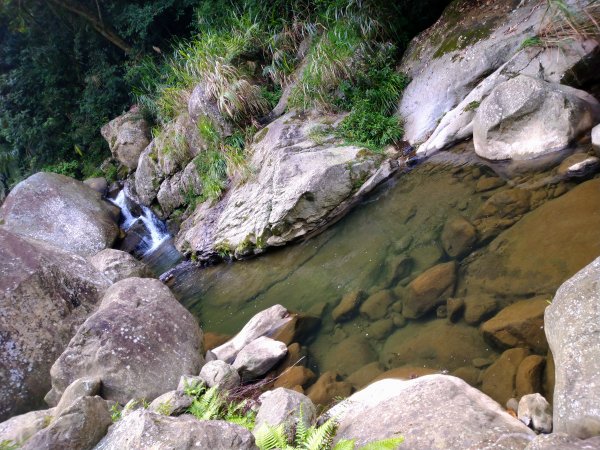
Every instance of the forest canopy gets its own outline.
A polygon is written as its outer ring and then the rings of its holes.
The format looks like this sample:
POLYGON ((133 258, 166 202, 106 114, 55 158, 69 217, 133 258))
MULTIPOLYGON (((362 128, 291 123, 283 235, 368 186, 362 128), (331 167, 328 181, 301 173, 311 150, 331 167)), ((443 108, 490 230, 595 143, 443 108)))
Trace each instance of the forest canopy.
MULTIPOLYGON (((397 61, 411 37, 435 21, 448 1, 320 0, 226 1, 208 0, 0 0, 0 183, 9 188, 25 176, 40 170, 49 170, 80 178, 99 175, 98 166, 111 154, 99 131, 100 127, 135 103, 156 94, 156 89, 164 82, 174 50, 193 45, 198 35, 224 36, 244 18, 252 17, 251 27, 257 25, 263 33, 272 34, 299 24, 318 33, 320 23, 335 24, 339 13, 351 11, 368 16, 381 27, 378 32, 384 34, 378 42, 390 43, 393 48, 392 60, 397 61)), ((150 111, 152 121, 161 121, 155 111, 150 111)), ((214 51, 227 51, 217 45, 214 51)))

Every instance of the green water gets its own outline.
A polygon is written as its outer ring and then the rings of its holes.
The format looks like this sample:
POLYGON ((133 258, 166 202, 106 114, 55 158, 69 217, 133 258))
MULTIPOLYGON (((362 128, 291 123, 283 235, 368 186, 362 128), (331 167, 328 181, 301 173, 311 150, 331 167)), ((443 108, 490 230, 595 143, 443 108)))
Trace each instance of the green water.
MULTIPOLYGON (((311 240, 275 251, 255 259, 189 271, 179 276, 173 287, 187 307, 198 317, 205 331, 234 334, 257 312, 278 303, 293 311, 322 315, 322 326, 308 343, 309 363, 317 371, 336 370, 344 376, 370 362, 379 361, 385 370, 400 367, 428 368, 453 372, 471 368, 474 358, 494 358, 500 350, 483 341, 477 325, 467 325, 463 320, 451 324, 440 309, 417 320, 406 320, 401 317, 402 304, 407 295, 409 282, 428 268, 451 259, 443 252, 440 233, 447 221, 458 216, 473 218, 476 212, 489 197, 516 184, 538 187, 533 194, 540 204, 552 198, 558 187, 550 183, 551 173, 513 178, 509 183, 486 192, 476 192, 477 181, 484 177, 497 177, 493 170, 474 159, 471 145, 464 145, 429 160, 385 186, 337 224, 311 240), (358 289, 371 294, 387 289, 393 300, 382 319, 396 318, 392 327, 389 320, 374 326, 372 321, 360 316, 342 324, 334 324, 330 313, 344 294, 358 289), (405 257, 412 260, 411 272, 395 278, 395 268, 405 257)), ((478 249, 465 260, 460 261, 459 278, 455 295, 465 295, 464 278, 469 266, 477 265, 477 256, 486 252, 485 245, 480 244, 478 249)), ((493 293, 508 303, 522 298, 519 293, 511 297, 493 293)), ((560 188, 561 194, 576 185, 562 183, 560 188)))

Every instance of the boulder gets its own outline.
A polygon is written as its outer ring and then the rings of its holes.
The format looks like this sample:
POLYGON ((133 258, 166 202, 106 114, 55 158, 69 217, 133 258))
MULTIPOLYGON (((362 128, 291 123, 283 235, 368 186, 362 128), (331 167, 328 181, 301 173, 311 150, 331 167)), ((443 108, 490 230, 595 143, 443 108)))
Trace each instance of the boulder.
POLYGON ((590 129, 600 118, 600 103, 590 94, 570 87, 554 83, 550 83, 528 76, 520 75, 498 85, 480 105, 473 121, 473 141, 477 155, 490 160, 529 160, 565 149, 571 142, 590 129))
POLYGON ((338 375, 334 372, 324 372, 314 384, 307 389, 306 394, 315 405, 327 406, 336 398, 340 397, 344 398, 349 396, 352 392, 353 389, 351 384, 345 381, 338 381, 338 375))
POLYGON ((523 360, 530 354, 530 350, 523 348, 515 348, 507 350, 492 364, 483 372, 481 390, 499 403, 506 404, 509 399, 515 397, 516 385, 516 378, 518 369, 523 360))
POLYGON ((384 339, 392 332, 395 327, 399 322, 398 317, 394 316, 393 318, 388 319, 382 319, 372 323, 367 327, 366 332, 366 336, 373 339, 380 340, 384 339), (394 322, 394 318, 396 318, 396 322, 394 322))
POLYGON ((195 86, 188 100, 188 113, 192 121, 197 124, 202 120, 207 120, 214 125, 221 136, 228 136, 232 134, 232 129, 231 124, 227 122, 221 113, 215 100, 211 95, 206 85, 201 83, 195 86))
POLYGON ((525 298, 547 294, 549 300, 561 283, 600 255, 600 239, 598 239, 600 227, 600 180, 594 179, 583 183, 558 198, 547 202, 522 218, 519 222, 495 238, 474 263, 469 264, 461 281, 461 289, 465 289, 469 295, 489 294, 498 298, 525 298), (537 235, 542 239, 531 239, 537 235))
POLYGON ((144 149, 139 158, 137 168, 135 172, 135 188, 139 201, 145 205, 149 205, 155 200, 160 186, 164 178, 163 174, 157 160, 155 142, 153 141, 144 149))
POLYGON ((490 357, 489 345, 485 343, 477 329, 463 323, 451 324, 444 320, 435 320, 424 323, 411 323, 405 327, 396 331, 386 340, 380 355, 380 360, 386 367, 391 368, 409 365, 450 371, 469 364, 472 359, 490 357))
POLYGON ((13 445, 20 447, 30 438, 35 434, 49 425, 54 417, 54 408, 45 410, 34 411, 13 417, 5 421, 0 423, 0 444, 7 442, 13 445))
POLYGON ((425 314, 437 306, 445 303, 447 298, 452 296, 455 287, 457 264, 453 261, 451 262, 439 264, 427 270, 412 281, 409 286, 410 291, 409 296, 405 299, 403 307, 403 315, 407 318, 417 318, 425 314))
POLYGON ((335 440, 356 439, 356 445, 361 446, 376 440, 402 436, 404 440, 402 446, 413 450, 430 450, 434 448, 459 449, 523 449, 534 435, 527 427, 504 411, 496 402, 458 378, 445 375, 429 375, 406 381, 389 379, 376 382, 337 405, 328 414, 339 417, 339 425, 335 440))
POLYGON ((552 430, 552 408, 545 398, 538 393, 533 393, 523 396, 520 400, 518 406, 518 419, 535 431, 543 433, 550 433, 552 430))
POLYGON ((143 278, 152 278, 154 275, 146 264, 136 259, 130 254, 123 251, 112 249, 106 249, 87 259, 92 265, 114 283, 123 279, 136 277, 143 278))
POLYGON ((187 204, 191 198, 199 197, 203 193, 203 188, 197 166, 196 161, 192 159, 185 167, 182 171, 177 173, 171 177, 166 179, 162 182, 156 195, 158 203, 161 207, 163 216, 169 216, 175 209, 187 204))
POLYGON ((151 136, 149 124, 144 120, 138 107, 133 107, 130 111, 114 119, 101 128, 101 134, 107 142, 114 158, 130 170, 135 170, 137 166, 140 155, 145 148, 149 145, 151 136))
POLYGON ((600 258, 597 258, 560 286, 552 302, 545 311, 545 331, 555 363, 555 387, 553 401, 554 431, 565 432, 575 437, 584 438, 600 435, 600 412, 596 401, 600 393, 600 303, 600 258))
POLYGON ((54 415, 59 416, 68 408, 77 401, 80 397, 90 397, 100 394, 101 382, 99 378, 84 377, 76 380, 69 385, 61 397, 60 400, 54 409, 54 415))
POLYGON ((377 361, 368 364, 362 367, 351 374, 346 378, 346 381, 352 384, 355 388, 360 389, 367 385, 372 381, 383 373, 384 369, 382 365, 377 361))
POLYGON ((51 368, 52 388, 49 398, 57 398, 75 379, 85 376, 100 377, 102 381, 102 394, 104 398, 124 404, 131 398, 143 398, 150 401, 166 391, 175 389, 182 374, 198 373, 203 362, 202 333, 195 319, 176 299, 166 286, 154 279, 130 278, 115 283, 107 290, 97 311, 88 318, 78 330, 66 349, 51 368))
POLYGON ((244 347, 238 354, 232 365, 244 378, 254 378, 265 374, 278 362, 287 354, 287 348, 284 343, 274 340, 265 336, 261 336, 244 347))
POLYGON ((304 395, 293 390, 282 388, 279 388, 263 393, 259 398, 260 407, 257 414, 255 424, 255 429, 259 430, 262 426, 266 425, 274 427, 284 424, 288 430, 295 429, 296 424, 301 420, 307 428, 313 424, 316 417, 316 408, 310 399, 304 395))
POLYGON ((238 387, 240 383, 240 377, 236 369, 226 362, 218 360, 214 360, 206 363, 202 368, 200 372, 200 376, 206 383, 210 387, 219 385, 221 389, 232 389, 238 387))
POLYGON ((275 305, 264 310, 252 317, 239 333, 234 336, 231 340, 213 349, 212 352, 217 358, 228 363, 233 363, 238 353, 247 345, 256 339, 262 336, 271 336, 278 330, 291 320, 291 316, 287 309, 280 305, 275 305))
POLYGON ((445 223, 441 237, 442 245, 446 253, 452 258, 462 257, 472 251, 477 239, 477 232, 474 226, 469 221, 462 217, 457 217, 445 223))
POLYGON ((294 366, 288 368, 283 372, 278 377, 275 381, 274 386, 276 388, 282 387, 283 388, 291 389, 299 386, 303 388, 307 385, 312 383, 316 378, 315 372, 303 366, 294 366))
POLYGON ((147 408, 150 411, 167 416, 184 414, 188 408, 192 405, 194 398, 179 390, 174 390, 165 393, 154 399, 147 408))
POLYGON ((343 296, 340 302, 332 311, 332 317, 335 322, 341 322, 349 320, 354 317, 359 307, 363 301, 365 297, 364 291, 353 291, 348 293, 343 296))
MULTIPOLYGON (((357 146, 345 145, 332 133, 317 143, 309 137, 315 129, 335 127, 343 119, 342 115, 290 112, 271 123, 256 134, 249 152, 253 155, 249 165, 252 177, 239 177, 232 185, 228 195, 213 207, 199 208, 181 224, 181 230, 176 237, 176 248, 195 253, 200 260, 210 259, 224 252, 235 258, 242 258, 261 253, 270 247, 279 246, 320 231, 332 220, 341 216, 369 190, 386 179, 377 171, 384 158, 357 146), (371 177, 379 182, 370 182, 371 177)), ((392 174, 389 164, 383 164, 387 177, 392 174)), ((392 164, 394 171, 398 167, 392 164)))
POLYGON ((517 347, 527 347, 538 353, 545 353, 548 348, 544 332, 544 312, 549 302, 543 298, 535 298, 517 302, 501 310, 496 316, 482 324, 481 329, 484 337, 496 345, 503 349, 517 347))
POLYGON ((103 177, 98 177, 94 178, 90 178, 83 181, 83 183, 95 191, 99 193, 104 197, 107 193, 108 189, 108 184, 107 180, 103 177))
POLYGON ((0 394, 0 421, 43 405, 43 397, 50 387, 49 372, 51 366, 68 344, 78 327, 95 309, 103 293, 110 285, 110 281, 78 255, 60 249, 43 242, 29 239, 0 227, 0 331, 0 367, 0 378, 4 380, 0 394))
POLYGON ((558 433, 556 432, 548 435, 544 434, 536 436, 524 450, 591 450, 600 448, 600 437, 594 437, 586 440, 582 440, 564 433, 558 433))
POLYGON ((131 413, 111 427, 108 433, 96 446, 94 450, 121 450, 125 449, 182 450, 203 449, 226 450, 234 449, 245 450, 257 450, 252 434, 246 429, 241 426, 224 421, 206 420, 201 421, 190 415, 184 415, 176 417, 169 417, 141 409, 131 413))
POLYGON ((86 396, 77 400, 52 421, 50 425, 37 433, 28 440, 22 448, 24 450, 54 449, 59 450, 92 450, 95 446, 106 433, 112 422, 107 402, 99 396, 86 396))
MULTIPOLYGON (((405 122, 405 137, 411 144, 424 143, 418 147, 418 154, 427 156, 471 136, 473 129, 473 119, 482 102, 497 85, 519 74, 532 76, 555 83, 578 84, 590 77, 582 72, 591 71, 591 77, 597 76, 592 69, 596 64, 598 44, 594 39, 580 39, 566 40, 559 46, 522 46, 523 42, 539 30, 557 30, 569 25, 560 14, 550 14, 534 2, 524 1, 518 3, 478 2, 461 1, 450 4, 442 16, 435 24, 413 40, 404 55, 400 68, 412 80, 403 93, 398 112, 405 122)), ((569 13, 580 14, 585 2, 569 2, 569 13)))
POLYGON ((81 182, 60 174, 39 172, 29 177, 15 186, 0 208, 0 221, 6 229, 33 239, 40 240, 83 256, 91 256, 112 245, 118 235, 118 208, 101 199, 101 195, 81 182))

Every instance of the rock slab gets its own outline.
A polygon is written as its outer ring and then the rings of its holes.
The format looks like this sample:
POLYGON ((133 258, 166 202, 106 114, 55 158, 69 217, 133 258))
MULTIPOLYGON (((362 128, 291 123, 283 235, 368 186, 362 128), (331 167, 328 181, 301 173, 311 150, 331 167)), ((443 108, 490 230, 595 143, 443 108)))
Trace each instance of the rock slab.
POLYGON ((600 435, 600 406, 597 400, 600 395, 600 257, 574 275, 559 288, 551 304, 545 311, 545 331, 555 362, 555 387, 553 401, 554 430, 558 432, 565 432, 575 437, 584 438, 600 435))

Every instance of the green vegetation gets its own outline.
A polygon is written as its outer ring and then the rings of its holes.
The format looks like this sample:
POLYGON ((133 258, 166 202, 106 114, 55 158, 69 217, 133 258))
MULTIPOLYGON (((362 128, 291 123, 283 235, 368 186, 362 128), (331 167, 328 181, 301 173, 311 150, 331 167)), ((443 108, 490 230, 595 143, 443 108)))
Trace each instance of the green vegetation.
MULTIPOLYGON (((301 418, 303 413, 300 410, 300 417, 295 428, 295 432, 286 429, 285 424, 275 427, 264 425, 255 432, 256 444, 260 450, 354 450, 356 447, 354 440, 340 440, 333 446, 333 442, 337 429, 338 424, 335 416, 329 419, 319 426, 314 425, 307 428, 301 418)), ((359 448, 362 450, 395 450, 403 442, 403 438, 392 438, 376 441, 359 448)))
POLYGON ((249 406, 246 400, 240 402, 228 401, 225 394, 219 391, 217 386, 208 389, 204 384, 200 383, 192 386, 186 386, 184 392, 188 395, 194 397, 193 403, 187 411, 200 420, 224 420, 244 427, 250 430, 254 428, 256 413, 249 406))
POLYGON ((0 450, 16 450, 20 448, 14 441, 4 440, 2 441, 0 441, 0 450))
POLYGON ((464 111, 468 112, 471 111, 476 111, 479 107, 481 103, 480 101, 473 101, 471 102, 465 106, 464 111))
POLYGON ((6 189, 35 171, 47 170, 81 178, 102 175, 115 179, 119 168, 99 165, 111 154, 98 129, 137 102, 145 115, 157 127, 156 138, 162 140, 167 152, 184 152, 189 144, 170 125, 187 111, 187 101, 198 84, 234 133, 235 143, 224 136, 210 142, 208 155, 198 162, 202 178, 208 183, 206 198, 217 198, 228 176, 247 176, 244 147, 262 119, 278 102, 285 87, 297 81, 289 102, 294 107, 353 112, 346 125, 346 139, 378 147, 399 137, 402 129, 386 110, 375 111, 375 118, 366 117, 373 111, 371 99, 360 102, 356 91, 351 102, 343 96, 348 87, 363 84, 372 61, 387 60, 383 66, 391 74, 410 38, 433 22, 449 0, 429 0, 421 2, 387 2, 383 0, 275 0, 268 2, 257 0, 108 0, 102 3, 89 0, 1 0, 0 11, 0 189, 6 189))
POLYGON ((520 46, 520 50, 521 49, 529 47, 534 47, 541 46, 544 44, 539 36, 532 36, 523 40, 523 41, 520 46))
POLYGON ((490 36, 493 28, 492 24, 486 24, 468 29, 464 29, 460 28, 452 32, 450 36, 445 39, 440 45, 434 54, 432 58, 439 58, 446 54, 466 48, 490 36))

